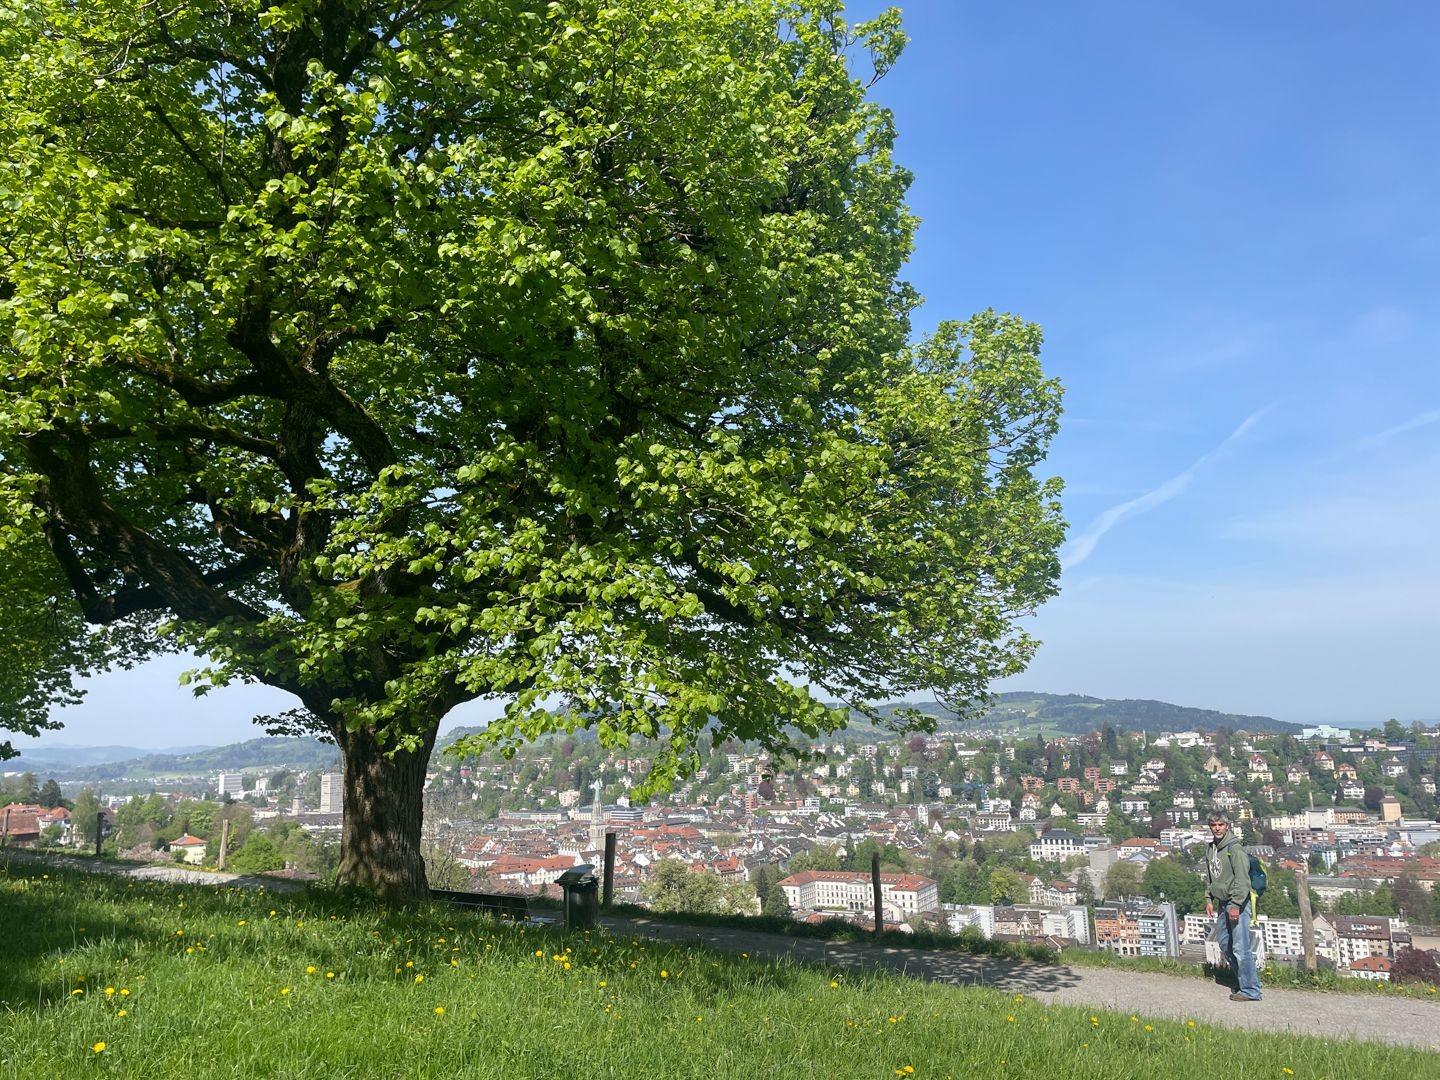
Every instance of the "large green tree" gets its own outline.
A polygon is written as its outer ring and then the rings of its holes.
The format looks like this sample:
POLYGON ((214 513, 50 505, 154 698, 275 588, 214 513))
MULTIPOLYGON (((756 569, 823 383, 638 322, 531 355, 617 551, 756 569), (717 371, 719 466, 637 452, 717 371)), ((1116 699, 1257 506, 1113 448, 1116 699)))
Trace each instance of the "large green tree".
POLYGON ((422 893, 421 789, 439 722, 457 704, 480 697, 507 701, 504 716, 462 750, 513 746, 557 727, 593 726, 604 745, 663 735, 647 790, 694 766, 700 732, 779 745, 787 724, 815 736, 844 718, 821 702, 864 703, 928 688, 958 703, 1023 667, 1034 645, 1014 624, 1056 589, 1059 484, 1035 476, 1059 417, 1059 388, 1039 368, 1037 327, 988 312, 914 343, 909 318, 919 298, 898 276, 913 234, 889 115, 864 97, 901 49, 897 15, 847 26, 834 0, 236 0, 155 5, 109 0, 0 0, 0 582, 0 631, 14 660, 0 666, 0 726, 33 734, 77 694, 77 676, 179 649, 200 656, 196 687, 258 680, 297 699, 269 729, 328 733, 343 751, 346 813, 338 878, 395 897, 422 893))

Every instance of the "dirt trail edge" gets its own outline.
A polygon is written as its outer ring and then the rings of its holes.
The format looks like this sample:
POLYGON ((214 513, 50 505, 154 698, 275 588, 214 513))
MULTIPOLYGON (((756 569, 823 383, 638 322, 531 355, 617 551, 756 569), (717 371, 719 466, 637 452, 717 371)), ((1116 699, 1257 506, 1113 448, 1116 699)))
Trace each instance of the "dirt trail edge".
POLYGON ((1107 968, 1081 968, 1025 962, 949 951, 900 948, 865 943, 831 942, 725 928, 697 927, 641 918, 602 916, 601 923, 611 933, 702 946, 710 949, 772 960, 787 958, 836 971, 884 968, 917 979, 1000 990, 1042 1003, 1104 1009, 1153 1018, 1188 1020, 1237 1028, 1376 1042, 1440 1052, 1440 1000, 1433 1002, 1395 996, 1335 994, 1295 989, 1264 989, 1260 1003, 1234 1003, 1228 999, 1229 989, 1208 980, 1107 968))

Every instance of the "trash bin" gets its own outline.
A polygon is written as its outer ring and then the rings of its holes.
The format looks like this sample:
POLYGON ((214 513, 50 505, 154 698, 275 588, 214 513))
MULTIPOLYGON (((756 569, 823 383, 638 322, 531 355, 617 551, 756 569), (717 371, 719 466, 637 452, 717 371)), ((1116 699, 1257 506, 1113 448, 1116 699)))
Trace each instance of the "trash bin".
POLYGON ((590 930, 597 926, 599 903, 599 883, 593 872, 593 864, 580 864, 566 871, 556 880, 563 892, 565 925, 567 930, 590 930))

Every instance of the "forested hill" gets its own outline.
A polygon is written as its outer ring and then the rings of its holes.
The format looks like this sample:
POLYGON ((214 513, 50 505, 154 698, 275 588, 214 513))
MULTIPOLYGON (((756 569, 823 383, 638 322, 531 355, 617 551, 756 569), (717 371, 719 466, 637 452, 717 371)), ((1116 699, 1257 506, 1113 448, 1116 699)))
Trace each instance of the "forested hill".
POLYGON ((124 761, 65 770, 62 777, 73 780, 103 780, 171 775, 194 776, 216 771, 284 767, 307 770, 338 767, 339 753, 334 745, 322 743, 313 738, 295 738, 268 737, 182 754, 154 754, 124 761))
MULTIPOLYGON (((914 703, 911 707, 936 718, 938 729, 946 731, 1004 728, 1034 728, 1079 735, 1099 730, 1107 724, 1119 730, 1142 731, 1151 734, 1189 730, 1212 731, 1221 727, 1252 732, 1299 733, 1301 725, 1262 716, 1235 714, 1144 699, 1107 699, 1078 695, 1060 695, 1026 692, 1013 692, 998 694, 986 710, 971 718, 963 718, 935 703, 914 703)), ((904 705, 888 704, 880 712, 890 715, 904 705)))

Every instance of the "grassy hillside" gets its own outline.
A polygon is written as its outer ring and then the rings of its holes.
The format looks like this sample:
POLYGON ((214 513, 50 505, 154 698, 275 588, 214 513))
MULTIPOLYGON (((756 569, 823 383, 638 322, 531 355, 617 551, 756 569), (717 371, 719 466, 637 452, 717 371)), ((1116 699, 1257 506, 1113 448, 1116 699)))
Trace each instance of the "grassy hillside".
POLYGON ((390 910, 326 894, 277 895, 254 891, 135 883, 0 864, 0 1077, 33 1079, 90 1075, 173 1077, 537 1077, 939 1077, 1168 1078, 1210 1080, 1218 1076, 1414 1078, 1433 1071, 1434 1056, 1415 1051, 1276 1035, 1246 1035, 1202 1025, 1035 1004, 1018 995, 924 984, 892 976, 858 977, 662 945, 517 927, 444 908, 390 910))

